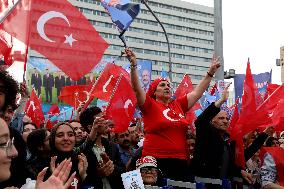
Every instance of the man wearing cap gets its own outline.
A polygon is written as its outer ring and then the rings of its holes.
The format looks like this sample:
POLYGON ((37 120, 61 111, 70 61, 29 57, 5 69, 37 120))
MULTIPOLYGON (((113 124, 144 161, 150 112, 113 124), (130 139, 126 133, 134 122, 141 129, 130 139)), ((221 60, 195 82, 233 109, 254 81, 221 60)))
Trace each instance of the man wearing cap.
POLYGON ((150 156, 144 156, 146 157, 137 160, 136 163, 136 169, 139 169, 141 174, 144 185, 157 185, 158 175, 159 169, 158 171, 157 163, 156 159, 154 157, 150 156))

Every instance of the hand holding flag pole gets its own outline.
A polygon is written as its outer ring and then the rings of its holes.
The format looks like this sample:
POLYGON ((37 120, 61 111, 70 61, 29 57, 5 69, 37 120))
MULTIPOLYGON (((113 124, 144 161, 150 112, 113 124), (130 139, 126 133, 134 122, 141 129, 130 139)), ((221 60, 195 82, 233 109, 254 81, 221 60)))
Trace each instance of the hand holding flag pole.
POLYGON ((172 65, 171 56, 170 45, 167 33, 163 25, 155 14, 151 9, 147 3, 147 0, 141 0, 141 3, 143 3, 155 18, 162 28, 166 38, 168 46, 169 63, 169 76, 171 82, 172 80, 172 65))

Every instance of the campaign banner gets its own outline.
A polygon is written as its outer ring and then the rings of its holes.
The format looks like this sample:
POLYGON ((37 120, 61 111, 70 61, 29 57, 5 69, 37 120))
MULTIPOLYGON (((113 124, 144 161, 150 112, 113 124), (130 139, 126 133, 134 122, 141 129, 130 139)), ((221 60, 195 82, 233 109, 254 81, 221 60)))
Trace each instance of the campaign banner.
MULTIPOLYGON (((63 109, 65 107, 70 108, 70 106, 64 103, 58 99, 61 89, 66 86, 83 85, 87 85, 95 81, 98 76, 100 72, 104 67, 108 60, 103 60, 89 73, 85 75, 76 81, 73 80, 65 74, 48 60, 48 59, 36 57, 29 57, 27 64, 27 69, 26 80, 28 87, 29 91, 31 91, 33 87, 40 98, 44 112, 46 114, 51 104, 57 104, 63 109)), ((92 104, 95 104, 95 99, 92 104)))
MULTIPOLYGON (((152 62, 148 60, 138 60, 137 63, 137 68, 139 76, 139 78, 141 86, 145 92, 147 92, 149 88, 151 82, 152 70, 152 62)), ((135 119, 136 118, 141 118, 141 112, 137 107, 134 114, 135 119)), ((123 65, 123 67, 129 74, 130 72, 130 64, 127 64, 123 65)))
MULTIPOLYGON (((139 76, 139 78, 141 86, 144 90, 146 92, 148 91, 150 83, 151 83, 152 63, 152 62, 148 60, 138 60, 137 63, 137 68, 139 76)), ((126 64, 122 66, 124 67, 122 68, 126 69, 127 72, 130 73, 130 64, 126 64)))
MULTIPOLYGON (((253 74, 254 81, 257 87, 262 98, 264 98, 267 92, 267 87, 270 82, 271 84, 272 69, 270 72, 266 72, 258 74, 253 74)), ((243 87, 245 76, 245 74, 236 74, 234 78, 235 97, 235 98, 239 97, 240 99, 240 105, 241 103, 241 99, 243 92, 243 87)))

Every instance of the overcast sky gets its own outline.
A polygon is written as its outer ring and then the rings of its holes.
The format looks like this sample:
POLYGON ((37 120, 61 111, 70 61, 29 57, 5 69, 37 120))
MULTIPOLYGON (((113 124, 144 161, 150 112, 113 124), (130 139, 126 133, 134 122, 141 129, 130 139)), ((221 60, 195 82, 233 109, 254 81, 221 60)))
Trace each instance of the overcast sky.
MULTIPOLYGON (((273 70, 272 83, 280 83, 281 80, 280 75, 280 67, 275 67, 275 60, 280 57, 280 49, 281 45, 284 45, 284 27, 283 16, 284 0, 275 0, 271 1, 265 0, 223 0, 223 26, 224 48, 224 52, 225 70, 232 68, 236 70, 236 73, 245 73, 247 58, 250 58, 252 73, 259 73, 273 70)), ((213 8, 214 0, 184 0, 190 2, 212 7, 213 8)), ((11 71, 15 73, 17 71, 11 71)))
MULTIPOLYGON (((276 67, 275 59, 280 57, 280 48, 284 43, 284 27, 283 16, 284 0, 275 0, 271 1, 265 0, 223 0, 223 27, 224 49, 225 70, 232 68, 236 70, 236 73, 245 73, 247 58, 250 58, 252 73, 259 73, 273 70, 272 82, 280 84, 281 80, 280 75, 280 67, 276 67)), ((213 7, 214 4, 214 0, 184 0, 194 3, 213 7)))

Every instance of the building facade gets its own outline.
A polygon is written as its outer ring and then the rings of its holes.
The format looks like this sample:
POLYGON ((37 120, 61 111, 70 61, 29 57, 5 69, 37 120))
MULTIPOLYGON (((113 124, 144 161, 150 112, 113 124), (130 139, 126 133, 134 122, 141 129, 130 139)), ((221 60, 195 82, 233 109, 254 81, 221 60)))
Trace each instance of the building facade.
POLYGON ((281 81, 283 85, 284 81, 284 46, 280 47, 280 60, 281 74, 281 81))
MULTIPOLYGON (((184 74, 190 74, 194 86, 200 81, 207 71, 210 65, 210 61, 214 50, 214 8, 194 4, 178 0, 150 0, 147 2, 163 24, 168 34, 171 48, 172 66, 172 77, 173 87, 176 87, 183 77, 184 74)), ((134 50, 138 59, 148 60, 152 60, 152 79, 159 77, 162 71, 169 72, 170 68, 168 53, 168 48, 165 36, 159 24, 143 4, 141 4, 141 12, 131 25, 129 29, 125 33, 127 45, 134 50)), ((69 0, 73 5, 79 8, 90 21, 103 38, 111 45, 105 52, 104 58, 114 58, 118 64, 122 65, 129 61, 120 54, 123 49, 123 45, 118 36, 119 34, 112 22, 109 16, 101 5, 100 0, 69 0)), ((131 0, 135 3, 142 3, 138 0, 131 0)), ((31 52, 30 56, 36 56, 35 52, 31 52)))

